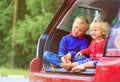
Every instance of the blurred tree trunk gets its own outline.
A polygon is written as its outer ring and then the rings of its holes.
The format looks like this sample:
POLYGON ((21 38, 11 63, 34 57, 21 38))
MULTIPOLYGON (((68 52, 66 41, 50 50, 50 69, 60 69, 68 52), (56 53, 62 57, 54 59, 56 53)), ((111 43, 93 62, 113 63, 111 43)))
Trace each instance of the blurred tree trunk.
POLYGON ((17 13, 17 20, 25 20, 25 16, 26 14, 30 14, 30 12, 31 11, 27 10, 26 0, 18 0, 17 13))
POLYGON ((11 62, 11 69, 14 69, 15 57, 15 40, 14 42, 15 39, 14 38, 16 26, 17 18, 17 10, 18 4, 18 0, 14 0, 14 8, 13 21, 13 25, 12 38, 12 44, 11 42, 12 49, 13 55, 12 53, 11 62))
POLYGON ((41 10, 44 15, 45 12, 44 1, 45 0, 41 0, 41 6, 42 10, 41 10))

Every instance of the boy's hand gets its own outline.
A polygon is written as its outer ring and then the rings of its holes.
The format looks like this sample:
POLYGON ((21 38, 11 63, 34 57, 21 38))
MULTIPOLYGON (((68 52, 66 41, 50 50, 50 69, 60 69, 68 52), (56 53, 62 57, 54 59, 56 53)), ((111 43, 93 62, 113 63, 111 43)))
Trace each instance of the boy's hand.
POLYGON ((66 63, 65 58, 64 56, 62 57, 61 58, 62 63, 66 63))
POLYGON ((65 56, 66 58, 70 60, 71 58, 71 54, 69 53, 68 52, 65 56))
POLYGON ((81 57, 82 53, 83 52, 78 52, 75 56, 75 58, 79 56, 80 55, 81 57))
POLYGON ((68 52, 65 56, 61 57, 62 64, 63 63, 70 63, 71 61, 70 62, 71 56, 70 52, 69 54, 68 52))

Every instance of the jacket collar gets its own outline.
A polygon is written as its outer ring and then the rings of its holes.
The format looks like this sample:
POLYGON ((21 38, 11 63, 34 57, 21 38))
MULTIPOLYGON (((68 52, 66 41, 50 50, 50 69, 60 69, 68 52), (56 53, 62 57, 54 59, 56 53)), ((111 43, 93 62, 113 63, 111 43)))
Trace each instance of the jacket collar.
MULTIPOLYGON (((82 35, 76 37, 79 39, 80 39, 84 36, 82 35)), ((71 31, 69 35, 74 37, 76 36, 73 36, 72 32, 71 31)))

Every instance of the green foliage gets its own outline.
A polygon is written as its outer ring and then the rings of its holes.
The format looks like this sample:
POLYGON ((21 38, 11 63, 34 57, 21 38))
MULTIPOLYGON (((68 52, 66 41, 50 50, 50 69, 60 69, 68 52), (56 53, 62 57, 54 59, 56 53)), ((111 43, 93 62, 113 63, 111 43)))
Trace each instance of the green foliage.
POLYGON ((46 13, 46 14, 34 17, 35 18, 32 18, 29 16, 27 14, 24 21, 19 21, 16 27, 15 38, 16 49, 15 47, 16 50, 16 54, 17 56, 15 59, 19 58, 17 59, 22 58, 23 60, 19 63, 20 62, 16 62, 17 64, 17 66, 26 67, 24 66, 29 65, 30 60, 32 59, 35 53, 36 49, 36 44, 39 37, 43 32, 44 28, 45 27, 46 27, 52 15, 51 13, 46 13), (22 52, 20 54, 18 53, 17 52, 21 52, 20 51, 22 52))
POLYGON ((41 4, 42 4, 41 1, 43 0, 35 0, 37 1, 33 0, 25 0, 27 1, 26 5, 27 3, 27 8, 30 12, 32 15, 36 15, 37 13, 37 15, 43 12, 40 10, 42 9, 41 4), (33 11, 34 11, 34 12, 33 13, 33 11))
POLYGON ((0 26, 0 66, 6 67, 10 67, 11 63, 10 64, 11 58, 12 57, 14 57, 15 61, 14 61, 16 69, 17 68, 28 68, 30 61, 34 58, 36 53, 37 41, 40 36, 43 32, 45 28, 48 24, 51 18, 58 7, 62 0, 18 0, 17 17, 17 23, 15 26, 15 34, 12 38, 13 30, 13 24, 14 4, 14 0, 0 0, 0 21, 1 19, 0 26), (14 38, 15 50, 13 51, 11 46, 13 37, 14 38), (44 10, 46 12, 43 12, 43 8, 44 10))
POLYGON ((13 13, 13 7, 11 3, 12 3, 11 0, 1 0, 0 3, 0 21, 1 19, 0 26, 0 65, 2 65, 6 63, 6 65, 9 61, 9 56, 7 52, 9 52, 11 49, 11 41, 9 38, 9 41, 6 41, 6 37, 11 33, 8 32, 12 29, 12 25, 13 13))
POLYGON ((54 13, 56 9, 57 9, 59 5, 62 1, 63 0, 48 0, 50 1, 46 0, 26 0, 27 4, 26 2, 27 6, 27 8, 33 16, 38 15, 42 13, 43 14, 49 12, 54 13))

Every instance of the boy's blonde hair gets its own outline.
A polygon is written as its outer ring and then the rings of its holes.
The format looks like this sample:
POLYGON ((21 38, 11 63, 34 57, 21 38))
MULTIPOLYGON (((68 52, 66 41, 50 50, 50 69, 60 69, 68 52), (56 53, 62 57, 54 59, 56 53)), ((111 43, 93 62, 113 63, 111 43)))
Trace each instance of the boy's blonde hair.
POLYGON ((103 38, 107 38, 108 36, 110 27, 108 23, 106 22, 100 21, 95 22, 91 23, 90 28, 92 27, 93 28, 99 28, 101 31, 103 35, 103 38))
POLYGON ((76 17, 74 22, 77 21, 81 24, 84 25, 84 26, 86 30, 87 31, 89 27, 89 22, 87 18, 82 17, 84 16, 77 17, 79 16, 76 17))

